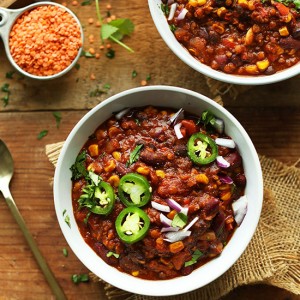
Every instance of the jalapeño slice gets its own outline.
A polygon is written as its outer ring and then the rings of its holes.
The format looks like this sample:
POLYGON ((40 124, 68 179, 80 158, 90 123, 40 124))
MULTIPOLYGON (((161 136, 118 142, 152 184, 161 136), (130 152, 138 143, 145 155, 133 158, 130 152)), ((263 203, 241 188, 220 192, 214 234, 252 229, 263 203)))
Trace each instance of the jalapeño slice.
POLYGON ((188 150, 188 155, 191 160, 196 164, 201 165, 205 165, 215 160, 218 154, 218 148, 214 140, 212 139, 208 136, 199 132, 194 134, 189 138, 187 146, 188 150))
POLYGON ((90 212, 91 211, 96 214, 107 215, 112 211, 114 206, 115 200, 115 196, 114 191, 111 185, 103 181, 102 180, 96 188, 95 187, 94 200, 97 204, 96 204, 90 208, 90 212))
POLYGON ((145 237, 149 229, 150 225, 150 219, 146 213, 141 209, 135 206, 131 206, 124 209, 120 213, 116 219, 115 224, 116 230, 119 237, 123 242, 128 244, 132 244, 139 241, 145 237))
POLYGON ((148 203, 151 197, 151 187, 148 181, 144 176, 134 173, 128 173, 121 178, 118 188, 118 194, 120 199, 127 207, 134 206, 139 207, 143 206, 148 203))

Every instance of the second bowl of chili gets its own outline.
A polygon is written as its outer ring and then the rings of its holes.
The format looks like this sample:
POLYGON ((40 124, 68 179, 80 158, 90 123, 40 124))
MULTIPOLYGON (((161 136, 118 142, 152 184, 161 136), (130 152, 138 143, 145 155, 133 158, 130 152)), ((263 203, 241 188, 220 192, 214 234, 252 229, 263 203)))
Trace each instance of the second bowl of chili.
POLYGON ((236 1, 200 0, 148 0, 150 11, 155 25, 161 36, 171 50, 185 63, 197 71, 212 78, 229 83, 248 85, 257 85, 268 84, 284 80, 300 74, 300 7, 296 1, 282 1, 240 0, 236 1))
POLYGON ((262 204, 262 176, 258 157, 250 138, 236 119, 227 111, 213 101, 197 93, 180 88, 164 86, 155 86, 132 89, 111 97, 91 110, 74 128, 67 139, 59 157, 54 180, 54 191, 55 207, 60 226, 67 241, 77 256, 93 273, 115 286, 134 293, 157 296, 181 294, 206 285, 221 275, 238 259, 249 243, 258 223, 262 204), (248 202, 247 213, 232 223, 234 205, 245 206, 245 198, 248 202), (220 237, 216 227, 219 221, 227 225, 225 241, 220 237), (221 127, 215 120, 222 120, 225 125, 225 133, 221 127), (233 194, 231 187, 238 185, 233 194), (224 203, 229 200, 233 208, 224 203), (201 263, 203 255, 209 255, 201 263), (215 126, 214 130, 209 129, 211 124, 215 126), (199 196, 202 203, 199 208, 199 196), (222 188, 215 188, 219 183, 222 188), (207 240, 201 239, 204 234, 207 240))

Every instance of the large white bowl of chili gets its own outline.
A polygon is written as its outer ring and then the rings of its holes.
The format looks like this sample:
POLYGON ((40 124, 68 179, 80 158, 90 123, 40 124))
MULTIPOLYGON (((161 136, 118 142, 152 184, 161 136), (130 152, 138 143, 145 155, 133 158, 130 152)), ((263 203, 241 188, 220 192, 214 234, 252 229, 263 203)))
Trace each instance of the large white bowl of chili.
MULTIPOLYGON (((77 124, 73 129, 66 140, 61 151, 56 168, 54 179, 54 198, 55 208, 60 227, 69 245, 80 260, 90 271, 112 285, 124 290, 134 293, 155 296, 175 295, 191 291, 204 286, 216 279, 229 269, 240 257, 248 245, 256 229, 260 216, 263 198, 263 186, 262 173, 257 153, 248 135, 240 123, 224 108, 210 99, 198 93, 178 87, 162 86, 153 86, 132 89, 113 96, 99 104, 87 113, 77 124), (137 108, 149 106, 156 107, 171 108, 176 111, 182 107, 186 112, 191 112, 199 117, 204 111, 208 111, 224 122, 226 135, 232 138, 242 158, 243 168, 246 179, 244 194, 248 202, 247 212, 242 222, 234 231, 227 245, 223 248, 222 253, 197 268, 187 275, 168 279, 157 278, 151 280, 140 278, 134 274, 128 274, 106 263, 92 248, 85 240, 84 230, 77 224, 75 216, 77 210, 72 202, 72 190, 74 186, 71 181, 72 173, 71 168, 86 142, 99 126, 118 112, 128 108, 137 108)), ((106 253, 111 252, 109 256, 115 256, 115 252, 106 250, 106 253)), ((115 202, 120 206, 120 202, 117 198, 115 202)))
POLYGON ((300 5, 293 1, 286 2, 282 1, 262 1, 258 0, 248 1, 220 1, 198 0, 181 1, 173 0, 148 0, 149 9, 155 25, 162 38, 175 55, 193 69, 209 77, 225 82, 244 85, 260 85, 278 82, 300 74, 300 5))

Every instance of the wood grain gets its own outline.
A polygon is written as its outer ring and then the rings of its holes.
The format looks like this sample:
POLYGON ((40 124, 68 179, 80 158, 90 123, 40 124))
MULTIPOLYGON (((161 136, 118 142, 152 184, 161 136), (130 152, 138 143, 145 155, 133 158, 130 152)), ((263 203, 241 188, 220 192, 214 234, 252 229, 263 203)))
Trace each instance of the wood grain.
MULTIPOLYGON (((0 86, 8 82, 11 93, 9 104, 4 108, 0 100, 0 137, 6 142, 12 153, 15 163, 15 172, 11 185, 12 194, 27 224, 49 265, 69 299, 106 299, 101 283, 91 283, 75 285, 70 278, 72 274, 89 272, 68 247, 58 225, 54 208, 52 187, 50 183, 54 171, 45 154, 44 145, 64 140, 72 128, 87 111, 101 101, 118 92, 137 86, 150 74, 151 78, 149 84, 166 84, 184 87, 211 96, 210 91, 203 76, 185 65, 166 47, 153 24, 146 1, 135 0, 118 2, 111 0, 113 14, 132 19, 136 27, 133 35, 124 41, 136 51, 133 55, 113 44, 117 56, 112 60, 106 59, 104 52, 99 51, 99 29, 93 24, 88 24, 88 17, 96 18, 94 3, 90 6, 74 6, 68 5, 78 16, 84 27, 85 37, 84 49, 94 48, 102 54, 100 59, 82 57, 79 61, 80 70, 74 69, 64 77, 48 82, 42 82, 30 80, 15 73, 12 79, 6 78, 6 73, 13 70, 6 57, 3 45, 0 45, 0 86), (90 92, 107 83, 112 86, 108 93, 97 97, 90 97, 90 92), (61 127, 57 128, 53 116, 54 110, 62 113, 61 127), (48 129, 48 135, 41 140, 37 139, 38 132, 48 129), (69 249, 69 257, 64 257, 62 251, 63 247, 69 249), (88 40, 89 34, 94 34, 95 41, 92 45, 88 40), (133 69, 139 73, 134 80, 131 76, 133 69), (91 74, 95 74, 96 80, 89 79, 91 74)), ((224 95, 224 104, 247 130, 258 152, 291 165, 299 159, 300 139, 300 106, 299 95, 300 91, 299 76, 280 83, 244 89, 236 99, 224 95)), ((0 202, 0 299, 53 299, 49 288, 9 211, 1 194, 0 202)), ((255 300, 259 299, 270 300, 295 300, 300 298, 280 289, 264 285, 240 287, 224 298, 224 300, 255 300)), ((31 2, 28 0, 18 0, 13 7, 21 7, 31 2)), ((100 1, 104 14, 108 1, 100 1)), ((13 0, 0 0, 1 5, 13 0)), ((4 95, 0 91, 0 99, 4 95)))

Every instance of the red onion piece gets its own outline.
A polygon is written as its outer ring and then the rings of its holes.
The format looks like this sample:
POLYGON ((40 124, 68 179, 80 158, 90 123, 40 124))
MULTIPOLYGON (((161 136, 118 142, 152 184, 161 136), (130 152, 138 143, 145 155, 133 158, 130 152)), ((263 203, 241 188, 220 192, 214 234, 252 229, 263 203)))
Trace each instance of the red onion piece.
POLYGON ((222 134, 224 131, 224 126, 225 128, 224 121, 222 119, 216 118, 215 117, 215 122, 213 126, 219 134, 222 134))
POLYGON ((171 125, 176 124, 178 121, 183 119, 184 117, 184 112, 183 108, 181 108, 171 117, 170 118, 171 125))
POLYGON ((235 220, 238 226, 240 226, 247 212, 248 202, 246 195, 242 196, 237 200, 232 203, 232 207, 234 215, 235 220))
POLYGON ((183 208, 179 203, 174 200, 169 198, 170 199, 166 199, 167 204, 173 209, 177 211, 177 212, 181 212, 183 208))
POLYGON ((177 18, 177 20, 183 20, 185 17, 188 11, 186 8, 183 8, 180 12, 177 18))
POLYGON ((181 123, 177 123, 174 127, 175 133, 177 138, 179 139, 183 138, 183 136, 180 129, 182 125, 181 123))
POLYGON ((225 158, 221 156, 217 156, 216 161, 218 166, 222 168, 226 168, 230 167, 230 163, 224 159, 225 158))
POLYGON ((231 139, 220 138, 216 138, 215 141, 215 142, 217 145, 229 148, 233 148, 232 149, 236 147, 235 142, 231 139))
POLYGON ((120 120, 125 114, 129 112, 131 108, 126 108, 122 110, 116 114, 115 113, 115 118, 118 120, 120 120))
POLYGON ((177 3, 173 3, 170 7, 170 13, 169 11, 168 21, 171 21, 174 17, 176 11, 177 5, 177 3))
POLYGON ((186 225, 182 231, 187 231, 198 221, 199 217, 197 215, 187 226, 186 225))
POLYGON ((219 180, 223 183, 228 184, 232 184, 233 182, 232 178, 228 176, 219 176, 219 180))
POLYGON ((163 205, 154 201, 151 201, 151 206, 159 211, 166 212, 170 212, 170 207, 166 205, 163 205))
POLYGON ((162 234, 164 232, 175 232, 179 231, 180 228, 179 227, 175 227, 170 226, 166 227, 163 227, 161 230, 162 234))
POLYGON ((174 242, 182 240, 187 237, 191 235, 191 231, 183 231, 181 230, 177 232, 169 232, 165 234, 166 237, 167 238, 163 240, 170 242, 170 243, 174 243, 174 242))
POLYGON ((168 218, 164 215, 161 213, 160 216, 160 220, 163 225, 167 227, 172 226, 172 220, 168 218))

